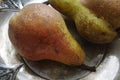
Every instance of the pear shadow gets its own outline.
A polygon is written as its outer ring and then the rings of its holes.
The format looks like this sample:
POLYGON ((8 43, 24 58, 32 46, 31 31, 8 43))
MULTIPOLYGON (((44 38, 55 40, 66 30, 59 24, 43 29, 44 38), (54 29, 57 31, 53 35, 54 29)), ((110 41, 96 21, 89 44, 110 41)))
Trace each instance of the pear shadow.
MULTIPOLYGON (((57 62, 48 60, 36 61, 31 61, 24 58, 23 59, 24 63, 36 74, 41 77, 48 80, 75 80, 80 79, 90 74, 92 72, 89 70, 84 69, 83 70, 82 65, 78 67, 74 66, 68 66, 64 64, 57 62)), ((73 36, 78 42, 81 45, 85 52, 87 57, 85 62, 84 64, 89 66, 93 66, 97 68, 103 60, 105 58, 107 47, 109 45, 100 45, 91 43, 87 41, 80 37, 80 36, 75 27, 75 24, 69 19, 65 19, 66 24, 70 32, 73 36)))

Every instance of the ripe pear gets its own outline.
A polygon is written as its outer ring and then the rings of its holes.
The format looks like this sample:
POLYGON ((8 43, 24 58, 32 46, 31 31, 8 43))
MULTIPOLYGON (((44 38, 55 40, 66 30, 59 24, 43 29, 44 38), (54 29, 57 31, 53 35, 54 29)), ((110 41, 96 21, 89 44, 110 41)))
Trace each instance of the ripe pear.
POLYGON ((117 34, 111 27, 111 26, 108 22, 101 18, 99 18, 91 11, 87 8, 81 4, 79 0, 49 0, 49 2, 52 6, 63 14, 69 17, 75 21, 76 27, 80 35, 84 38, 91 42, 96 43, 102 44, 105 43, 111 43, 109 42, 113 41, 117 34))
POLYGON ((46 60, 44 59, 56 61, 69 65, 74 65, 72 66, 80 65, 84 62, 85 58, 85 54, 79 43, 75 40, 68 30, 65 23, 63 18, 60 13, 53 8, 44 4, 38 3, 33 3, 26 6, 17 14, 12 17, 9 22, 9 37, 12 43, 18 52, 19 54, 27 59, 35 61, 42 60, 46 60))
POLYGON ((113 29, 117 29, 120 28, 120 0, 80 0, 81 3, 91 10, 97 14, 97 16, 102 17, 106 20, 112 25, 113 29))

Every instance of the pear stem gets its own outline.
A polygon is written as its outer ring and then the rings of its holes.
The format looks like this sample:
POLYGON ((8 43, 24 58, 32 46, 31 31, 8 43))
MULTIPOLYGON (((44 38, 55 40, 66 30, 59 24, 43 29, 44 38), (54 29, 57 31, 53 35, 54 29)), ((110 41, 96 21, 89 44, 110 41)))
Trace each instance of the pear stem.
POLYGON ((92 72, 96 72, 96 67, 94 66, 89 66, 85 64, 80 65, 82 66, 77 66, 77 68, 80 68, 84 70, 88 70, 92 72))

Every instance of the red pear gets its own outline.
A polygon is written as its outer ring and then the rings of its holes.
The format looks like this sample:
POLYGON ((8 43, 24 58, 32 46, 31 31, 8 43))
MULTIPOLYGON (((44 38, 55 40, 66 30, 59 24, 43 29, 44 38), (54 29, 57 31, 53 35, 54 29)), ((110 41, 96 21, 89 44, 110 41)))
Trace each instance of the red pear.
POLYGON ((53 8, 44 4, 38 3, 34 3, 26 6, 17 14, 13 16, 10 20, 9 25, 9 37, 16 50, 17 50, 20 55, 30 60, 36 61, 45 59, 57 61, 68 65, 80 65, 84 62, 85 58, 85 54, 83 50, 76 40, 73 37, 68 30, 65 23, 63 18, 60 13, 53 8))

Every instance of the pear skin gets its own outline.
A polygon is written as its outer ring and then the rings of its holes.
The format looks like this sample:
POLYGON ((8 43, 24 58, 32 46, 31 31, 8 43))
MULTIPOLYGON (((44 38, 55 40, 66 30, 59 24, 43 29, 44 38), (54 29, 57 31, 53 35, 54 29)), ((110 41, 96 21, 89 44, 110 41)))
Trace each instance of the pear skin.
POLYGON ((71 18, 75 21, 76 27, 80 35, 87 40, 91 42, 100 44, 109 43, 113 41, 116 37, 117 33, 113 30, 111 25, 105 20, 96 16, 94 13, 87 8, 81 4, 79 0, 49 0, 49 3, 56 9, 63 14, 71 18))
POLYGON ((88 8, 97 14, 97 16, 102 17, 106 20, 111 24, 113 29, 117 29, 120 28, 120 0, 80 0, 81 3, 88 8))
POLYGON ((79 43, 75 40, 68 30, 65 23, 63 18, 60 13, 53 8, 48 6, 44 4, 38 3, 34 3, 26 6, 17 14, 13 16, 10 20, 9 25, 9 37, 12 43, 20 55, 26 58, 27 59, 35 61, 42 60, 46 60, 44 59, 56 61, 69 65, 74 65, 72 66, 81 65, 84 61, 86 56, 85 55, 84 51, 81 47, 79 43))

